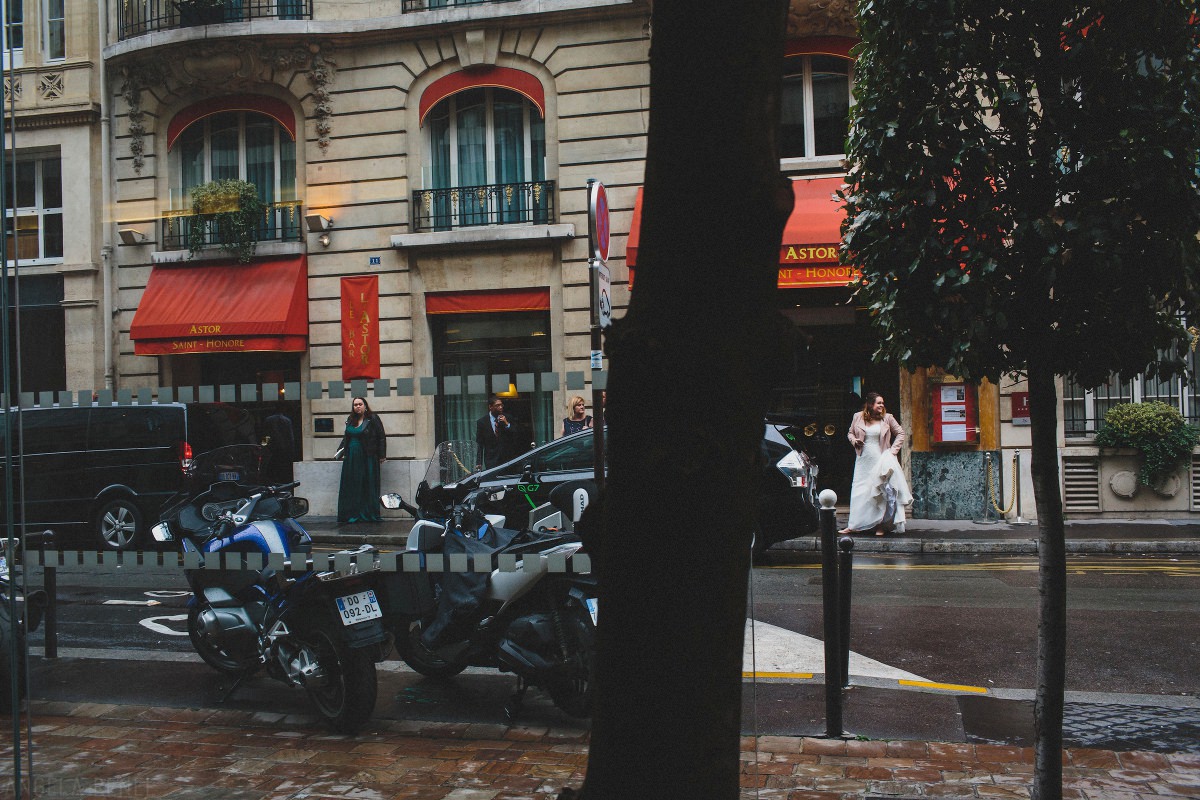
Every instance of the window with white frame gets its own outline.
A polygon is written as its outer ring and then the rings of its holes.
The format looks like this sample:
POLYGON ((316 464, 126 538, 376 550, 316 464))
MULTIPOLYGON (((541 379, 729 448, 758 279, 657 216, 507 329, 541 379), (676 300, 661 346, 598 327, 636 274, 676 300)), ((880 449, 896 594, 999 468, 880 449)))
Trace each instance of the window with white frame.
POLYGON ((59 60, 65 58, 65 0, 43 0, 42 8, 43 26, 43 39, 44 55, 47 60, 59 60))
POLYGON ((1161 379, 1146 373, 1124 381, 1114 374, 1105 384, 1086 390, 1071 379, 1065 380, 1063 404, 1065 430, 1066 436, 1091 436, 1103 425, 1104 416, 1112 406, 1121 403, 1160 401, 1177 408, 1188 421, 1194 424, 1200 423, 1200 377, 1197 373, 1197 356, 1194 350, 1189 352, 1185 375, 1161 379))
POLYGON ((173 169, 172 194, 172 209, 190 210, 190 193, 192 188, 213 180, 236 179, 253 183, 258 189, 260 199, 269 204, 296 200, 296 166, 295 143, 288 131, 270 116, 250 111, 229 111, 210 115, 193 123, 180 134, 172 149, 173 169))
POLYGON ((23 0, 8 0, 5 4, 7 11, 7 17, 5 21, 5 38, 3 56, 3 66, 8 67, 21 67, 23 63, 24 33, 23 15, 23 0))
POLYGON ((425 184, 431 190, 459 190, 432 198, 435 216, 441 220, 440 227, 528 221, 549 199, 533 184, 545 181, 545 123, 538 108, 521 94, 501 88, 472 88, 454 94, 439 103, 430 111, 425 124, 429 154, 425 184))
POLYGON ((60 157, 56 154, 20 155, 4 174, 5 226, 6 256, 10 263, 15 260, 21 263, 53 263, 62 261, 64 240, 62 179, 60 157))
POLYGON ((780 151, 782 158, 809 158, 844 154, 848 130, 849 110, 852 101, 852 60, 826 55, 804 55, 789 58, 786 63, 782 92, 780 151))

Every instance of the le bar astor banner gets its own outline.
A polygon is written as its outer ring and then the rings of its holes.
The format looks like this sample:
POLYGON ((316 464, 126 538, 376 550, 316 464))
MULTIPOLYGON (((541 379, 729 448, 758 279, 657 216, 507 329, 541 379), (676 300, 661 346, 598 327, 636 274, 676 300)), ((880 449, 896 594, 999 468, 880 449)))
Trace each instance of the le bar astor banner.
POLYGON ((379 350, 380 332, 378 316, 379 299, 377 275, 341 278, 342 365, 343 380, 380 378, 380 361, 379 350))

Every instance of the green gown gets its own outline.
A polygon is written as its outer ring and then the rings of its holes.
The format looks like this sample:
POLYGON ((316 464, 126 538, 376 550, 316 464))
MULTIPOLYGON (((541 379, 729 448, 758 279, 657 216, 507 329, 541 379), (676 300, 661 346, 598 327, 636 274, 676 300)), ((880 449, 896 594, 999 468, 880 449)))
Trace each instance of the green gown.
POLYGON ((369 420, 364 420, 359 426, 346 426, 346 442, 338 498, 338 523, 377 522, 382 519, 379 512, 380 500, 380 474, 378 461, 367 456, 365 435, 369 420))

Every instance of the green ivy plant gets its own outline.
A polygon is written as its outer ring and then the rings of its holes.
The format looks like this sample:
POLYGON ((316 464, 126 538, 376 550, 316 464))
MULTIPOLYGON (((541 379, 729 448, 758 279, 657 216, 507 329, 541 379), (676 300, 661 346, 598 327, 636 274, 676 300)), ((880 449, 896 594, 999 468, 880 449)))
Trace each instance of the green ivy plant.
POLYGON ((209 230, 213 235, 213 242, 236 256, 241 263, 249 262, 255 253, 259 227, 265 219, 266 205, 261 199, 255 184, 235 179, 223 179, 202 184, 191 189, 193 216, 188 235, 189 250, 193 256, 206 246, 209 230))
POLYGON ((1097 433, 1095 443, 1102 447, 1130 447, 1138 450, 1142 459, 1139 475, 1139 484, 1152 487, 1158 485, 1180 467, 1187 464, 1200 437, 1200 428, 1188 424, 1176 408, 1160 401, 1115 404, 1105 415, 1103 426, 1097 433))

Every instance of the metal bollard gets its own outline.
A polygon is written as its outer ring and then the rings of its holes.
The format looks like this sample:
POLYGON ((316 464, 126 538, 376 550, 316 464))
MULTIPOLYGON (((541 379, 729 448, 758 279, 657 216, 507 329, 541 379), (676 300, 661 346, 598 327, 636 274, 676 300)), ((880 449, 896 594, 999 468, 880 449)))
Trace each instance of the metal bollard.
POLYGON ((44 654, 45 658, 57 658, 57 566, 46 563, 44 567, 43 580, 43 588, 47 595, 47 601, 43 621, 44 654))
POLYGON ((844 536, 838 539, 839 557, 838 563, 839 573, 838 581, 839 599, 839 635, 841 663, 840 685, 843 689, 849 686, 849 667, 852 581, 853 553, 854 541, 850 536, 844 536))
POLYGON ((839 739, 843 734, 841 674, 842 649, 840 641, 840 626, 836 535, 836 493, 827 489, 820 493, 820 528, 822 551, 822 576, 826 717, 826 737, 839 739))

